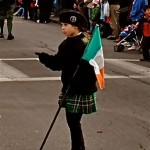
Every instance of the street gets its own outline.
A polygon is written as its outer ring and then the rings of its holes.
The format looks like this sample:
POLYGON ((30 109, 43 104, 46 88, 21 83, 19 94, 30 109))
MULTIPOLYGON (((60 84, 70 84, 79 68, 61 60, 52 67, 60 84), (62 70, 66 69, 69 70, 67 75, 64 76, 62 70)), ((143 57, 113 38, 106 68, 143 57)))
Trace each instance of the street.
MULTIPOLYGON (((47 68, 39 62, 34 52, 46 52, 50 54, 56 54, 58 45, 62 42, 65 37, 61 32, 59 23, 53 22, 49 24, 40 24, 30 21, 26 21, 18 17, 14 17, 14 23, 13 32, 15 39, 10 41, 6 39, 7 35, 6 24, 5 25, 5 39, 0 39, 0 150, 39 150, 40 147, 49 127, 58 108, 58 98, 61 89, 60 72, 54 72, 47 68)), ((98 90, 97 95, 97 104, 98 112, 91 115, 85 115, 82 120, 82 127, 85 140, 86 150, 150 150, 150 62, 140 62, 139 59, 142 58, 142 54, 135 50, 131 51, 124 50, 123 52, 114 52, 113 47, 115 44, 114 42, 106 39, 102 39, 105 61, 105 78, 106 86, 104 90, 98 90)), ((71 150, 70 135, 66 122, 64 109, 62 109, 46 142, 43 150, 71 150)))

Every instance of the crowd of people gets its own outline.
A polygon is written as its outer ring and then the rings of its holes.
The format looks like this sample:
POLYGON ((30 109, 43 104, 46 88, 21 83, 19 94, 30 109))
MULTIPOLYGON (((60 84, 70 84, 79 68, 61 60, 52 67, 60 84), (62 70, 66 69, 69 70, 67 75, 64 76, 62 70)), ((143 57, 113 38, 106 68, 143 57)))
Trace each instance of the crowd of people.
MULTIPOLYGON (((149 4, 149 0, 128 0, 124 1, 120 0, 0 0, 0 38, 4 38, 3 30, 4 26, 4 20, 7 19, 7 23, 8 35, 7 39, 10 40, 14 39, 12 32, 13 25, 12 21, 14 16, 21 16, 21 18, 27 20, 29 19, 37 22, 38 23, 50 23, 50 18, 52 14, 57 15, 63 10, 68 9, 76 10, 83 14, 86 18, 88 22, 88 28, 87 32, 91 34, 96 24, 99 24, 101 29, 101 36, 106 38, 109 40, 114 40, 114 42, 120 42, 122 34, 123 32, 124 35, 130 31, 128 27, 132 26, 141 21, 144 15, 149 15, 145 9, 145 6, 149 4)), ((134 45, 130 45, 129 49, 134 49, 135 47, 134 45)), ((139 35, 139 29, 144 29, 140 27, 138 30, 137 29, 139 35)), ((148 32, 147 36, 149 37, 150 33, 148 32)), ((148 18, 148 23, 149 25, 149 16, 148 18)), ((141 49, 145 49, 145 45, 143 48, 141 49)), ((147 30, 150 31, 149 27, 147 30)), ((146 42, 142 42, 142 44, 146 42)))
POLYGON ((85 60, 81 59, 84 53, 84 51, 90 39, 85 35, 83 31, 87 28, 86 32, 92 34, 94 28, 97 23, 101 29, 101 34, 109 40, 114 40, 114 42, 120 42, 120 37, 126 34, 127 35, 129 31, 133 29, 133 27, 139 31, 139 35, 144 36, 141 44, 143 51, 143 57, 140 61, 150 61, 150 55, 149 51, 150 47, 150 5, 148 5, 148 0, 63 0, 59 1, 47 0, 0 0, 0 38, 4 38, 3 30, 4 24, 4 20, 7 19, 7 23, 8 35, 7 39, 11 40, 15 38, 12 34, 12 21, 14 15, 20 15, 23 19, 28 20, 34 20, 38 23, 49 23, 54 4, 62 7, 56 7, 61 10, 59 16, 59 20, 62 26, 62 32, 67 38, 60 44, 58 48, 58 52, 54 55, 50 55, 46 53, 42 52, 36 52, 39 58, 39 61, 47 67, 55 71, 55 70, 62 71, 61 80, 63 85, 60 96, 60 107, 64 107, 66 111, 66 119, 68 126, 70 130, 71 138, 71 146, 72 150, 85 150, 84 136, 83 135, 81 125, 81 121, 83 114, 89 114, 93 113, 97 111, 96 104, 96 94, 97 90, 96 81, 97 81, 96 76, 94 72, 94 68, 85 60))

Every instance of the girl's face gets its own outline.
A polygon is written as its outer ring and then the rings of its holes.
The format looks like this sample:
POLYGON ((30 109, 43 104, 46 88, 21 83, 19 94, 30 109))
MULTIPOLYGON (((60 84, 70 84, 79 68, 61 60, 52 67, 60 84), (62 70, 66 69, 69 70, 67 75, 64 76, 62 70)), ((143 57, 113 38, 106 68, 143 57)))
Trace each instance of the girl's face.
POLYGON ((72 37, 78 35, 79 34, 79 30, 78 27, 72 25, 67 23, 61 23, 62 26, 61 29, 64 35, 68 37, 72 37))

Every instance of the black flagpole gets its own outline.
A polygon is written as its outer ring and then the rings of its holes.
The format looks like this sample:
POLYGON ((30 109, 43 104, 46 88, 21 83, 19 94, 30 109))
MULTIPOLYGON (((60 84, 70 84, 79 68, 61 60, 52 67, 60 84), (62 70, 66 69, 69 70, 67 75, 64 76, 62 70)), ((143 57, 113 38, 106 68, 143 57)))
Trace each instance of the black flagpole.
MULTIPOLYGON (((50 133, 57 118, 62 107, 63 103, 65 100, 68 92, 70 88, 70 84, 69 84, 65 93, 63 96, 61 103, 60 102, 59 107, 51 123, 49 128, 43 141, 39 150, 43 150, 43 148, 50 133)), ((80 63, 79 64, 76 69, 73 75, 73 76, 72 80, 74 78, 78 70, 80 63)))
POLYGON ((42 150, 50 133, 55 122, 58 116, 61 109, 62 105, 66 98, 67 93, 70 87, 69 85, 68 88, 68 89, 63 97, 63 98, 56 113, 53 119, 49 128, 43 141, 39 150, 42 150))

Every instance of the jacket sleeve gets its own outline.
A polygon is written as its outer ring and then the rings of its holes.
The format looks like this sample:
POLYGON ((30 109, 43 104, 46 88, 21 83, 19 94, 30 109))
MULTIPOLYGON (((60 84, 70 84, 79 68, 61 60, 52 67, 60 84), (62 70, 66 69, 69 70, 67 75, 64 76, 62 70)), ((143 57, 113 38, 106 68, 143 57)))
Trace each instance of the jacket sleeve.
POLYGON ((52 69, 50 70, 57 71, 55 70, 59 71, 62 70, 62 65, 61 61, 62 63, 61 59, 62 60, 59 51, 58 53, 54 55, 50 55, 46 53, 42 53, 39 55, 39 59, 41 63, 45 65, 46 67, 52 69))

